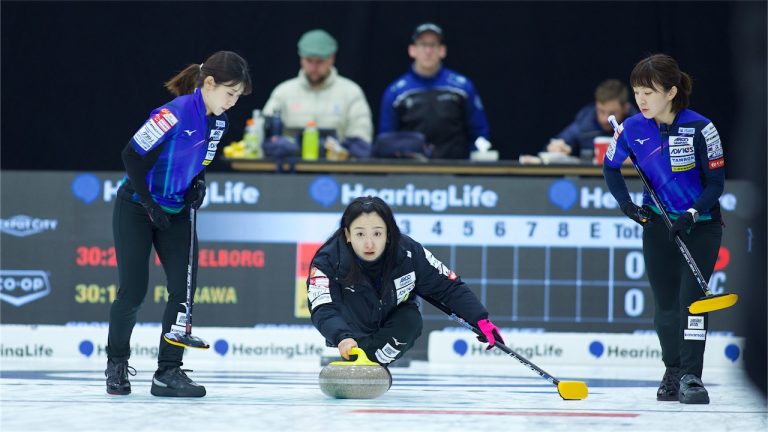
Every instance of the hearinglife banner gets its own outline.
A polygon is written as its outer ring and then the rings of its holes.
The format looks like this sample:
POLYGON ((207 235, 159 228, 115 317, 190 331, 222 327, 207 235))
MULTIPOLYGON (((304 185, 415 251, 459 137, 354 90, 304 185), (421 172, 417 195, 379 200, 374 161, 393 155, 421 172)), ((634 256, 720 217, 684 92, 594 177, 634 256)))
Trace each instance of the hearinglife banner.
MULTIPOLYGON (((495 322, 503 327, 566 332, 629 332, 652 329, 653 301, 641 252, 642 228, 622 215, 601 178, 521 177, 481 177, 430 175, 335 175, 208 173, 208 192, 198 219, 200 264, 195 303, 195 325, 244 328, 262 324, 311 324, 306 305, 305 279, 308 265, 317 247, 338 227, 340 217, 347 204, 360 195, 378 195, 393 207, 400 230, 424 244, 440 261, 460 275, 488 308, 495 322)), ((36 172, 4 171, 2 177, 0 308, 3 324, 80 324, 106 322, 119 287, 112 230, 112 212, 122 172, 36 172)), ((748 223, 758 196, 747 182, 728 181, 721 202, 727 226, 710 286, 715 293, 741 291, 750 281, 751 240, 748 223)), ((149 261, 150 279, 146 298, 138 317, 140 323, 159 323, 166 300, 164 273, 154 253, 149 261)), ((710 315, 709 331, 739 333, 739 306, 710 315)), ((454 326, 442 313, 424 305, 425 335, 431 330, 454 326)), ((641 186, 636 179, 628 182, 635 201, 641 200, 641 186)))

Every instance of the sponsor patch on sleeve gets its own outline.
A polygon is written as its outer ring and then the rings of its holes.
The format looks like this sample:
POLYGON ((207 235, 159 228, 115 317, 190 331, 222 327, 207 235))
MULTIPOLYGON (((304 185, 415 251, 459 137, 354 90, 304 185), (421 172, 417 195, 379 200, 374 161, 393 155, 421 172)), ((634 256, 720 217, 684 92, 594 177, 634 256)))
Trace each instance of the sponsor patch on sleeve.
POLYGON ((613 161, 614 159, 617 147, 617 142, 623 131, 623 123, 618 126, 618 127, 614 134, 608 147, 606 151, 606 156, 605 156, 608 160, 613 161))
POLYGON ((146 153, 157 143, 158 143, 165 133, 157 124, 156 122, 150 119, 134 134, 133 139, 146 153))
POLYGON ((167 108, 163 108, 148 119, 142 127, 134 134, 133 139, 146 153, 156 144, 160 141, 163 137, 178 121, 174 114, 167 108))
POLYGON ((423 248, 425 253, 426 258, 431 265, 437 269, 439 273, 445 276, 451 280, 455 280, 459 277, 456 274, 435 257, 433 255, 427 248, 423 248))
POLYGON ((701 132, 705 140, 707 151, 708 163, 709 169, 717 169, 724 166, 724 159, 722 146, 719 134, 714 125, 710 122, 701 132))
POLYGON ((613 161, 615 155, 616 149, 616 134, 614 134, 614 138, 612 138, 610 143, 606 151, 606 156, 605 156, 608 160, 613 161))
POLYGON ((175 125, 178 121, 178 120, 175 116, 170 110, 166 108, 162 108, 159 114, 161 114, 164 119, 169 123, 171 127, 175 125))
POLYGON ((310 309, 313 310, 322 304, 331 303, 329 279, 322 271, 313 266, 310 270, 308 293, 308 299, 310 303, 310 309))
POLYGON ((152 121, 164 132, 166 132, 171 129, 172 125, 163 117, 161 113, 157 113, 152 117, 152 121))
POLYGON ((707 162, 710 169, 718 169, 724 167, 724 158, 722 158, 715 160, 707 162))

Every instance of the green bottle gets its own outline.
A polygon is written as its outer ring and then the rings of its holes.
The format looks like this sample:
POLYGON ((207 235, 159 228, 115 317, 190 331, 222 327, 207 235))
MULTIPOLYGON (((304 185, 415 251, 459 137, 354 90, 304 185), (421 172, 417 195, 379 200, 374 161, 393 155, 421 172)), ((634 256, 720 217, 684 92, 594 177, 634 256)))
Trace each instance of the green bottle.
POLYGON ((319 157, 319 133, 315 121, 309 121, 302 135, 302 159, 307 160, 317 160, 319 157))

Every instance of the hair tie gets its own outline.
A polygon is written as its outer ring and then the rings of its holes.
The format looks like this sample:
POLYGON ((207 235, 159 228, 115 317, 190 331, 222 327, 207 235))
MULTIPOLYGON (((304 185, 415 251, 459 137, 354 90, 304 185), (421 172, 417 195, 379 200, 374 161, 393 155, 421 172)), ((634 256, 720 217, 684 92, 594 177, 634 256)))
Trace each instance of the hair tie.
POLYGON ((202 63, 199 65, 199 68, 202 72, 202 68, 204 63, 202 63))

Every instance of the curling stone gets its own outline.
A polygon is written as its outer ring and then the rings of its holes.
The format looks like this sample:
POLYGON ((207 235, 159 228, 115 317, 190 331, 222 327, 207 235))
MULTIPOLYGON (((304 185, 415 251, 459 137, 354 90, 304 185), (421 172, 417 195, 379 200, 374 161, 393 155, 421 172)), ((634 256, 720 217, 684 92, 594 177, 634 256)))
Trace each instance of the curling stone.
POLYGON ((379 397, 391 387, 392 379, 388 370, 377 363, 370 361, 362 349, 355 347, 350 350, 350 355, 357 355, 356 361, 338 361, 332 362, 323 368, 319 375, 319 385, 322 392, 331 397, 339 399, 371 399, 379 397))

